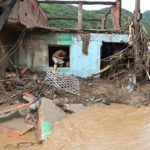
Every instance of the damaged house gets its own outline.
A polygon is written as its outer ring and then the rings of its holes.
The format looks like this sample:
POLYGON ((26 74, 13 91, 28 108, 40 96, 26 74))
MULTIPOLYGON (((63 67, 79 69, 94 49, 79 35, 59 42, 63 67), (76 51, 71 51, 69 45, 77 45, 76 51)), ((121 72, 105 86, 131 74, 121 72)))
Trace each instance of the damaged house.
MULTIPOLYGON (((125 48, 128 44, 128 33, 121 29, 121 0, 117 0, 116 2, 87 2, 89 3, 84 2, 80 5, 79 2, 69 2, 72 4, 79 4, 78 14, 78 21, 76 29, 54 29, 48 28, 48 18, 41 8, 36 0, 26 0, 22 1, 20 0, 16 0, 13 9, 9 13, 8 19, 0 33, 1 39, 1 60, 2 64, 1 69, 2 70, 13 63, 17 67, 27 67, 33 70, 42 71, 46 71, 52 69, 53 65, 52 56, 54 52, 60 49, 66 51, 67 55, 64 66, 59 68, 58 71, 65 74, 69 74, 74 75, 80 77, 87 77, 101 69, 106 67, 108 63, 104 63, 100 60, 104 60, 115 53, 120 51, 125 48), (111 9, 104 17, 99 19, 100 21, 101 29, 82 29, 82 23, 83 19, 82 14, 82 6, 87 4, 97 4, 112 5, 111 9), (105 28, 108 14, 112 15, 113 25, 113 29, 109 30, 105 28)), ((57 3, 61 3, 58 1, 49 1, 50 4, 57 3)), ((5 6, 1 7, 2 13, 6 10, 2 8, 7 6, 5 6)), ((60 2, 64 4, 68 2, 62 1, 60 2)), ((38 2, 44 3, 42 0, 38 2)), ((61 19, 67 19, 65 18, 58 18, 61 19)))
MULTIPOLYGON (((31 0, 0 0, 0 72, 1 78, 5 76, 2 81, 0 93, 0 117, 8 117, 9 122, 13 118, 9 117, 14 113, 18 113, 22 118, 16 121, 14 126, 22 122, 22 126, 12 128, 7 121, 7 134, 13 136, 20 138, 31 129, 36 129, 37 142, 41 142, 47 139, 49 134, 51 134, 53 126, 69 113, 77 112, 85 110, 89 107, 100 103, 108 105, 112 102, 135 105, 135 102, 140 101, 142 105, 149 105, 149 93, 136 91, 139 95, 139 100, 134 101, 135 96, 130 97, 136 86, 136 81, 135 76, 142 78, 144 77, 139 75, 144 72, 149 78, 149 68, 150 62, 148 58, 147 38, 144 29, 140 26, 137 28, 140 18, 139 10, 135 11, 135 23, 137 26, 134 26, 133 22, 128 22, 123 28, 121 25, 121 0, 116 0, 115 2, 95 1, 67 1, 47 0, 43 1, 31 0), (40 3, 58 4, 78 4, 78 18, 59 18, 49 18, 40 6, 40 3), (83 5, 96 5, 94 4, 111 5, 109 11, 102 18, 96 19, 90 19, 86 20, 83 16, 83 5), (75 20, 77 24, 75 29, 61 28, 50 28, 48 23, 52 20, 75 20), (58 50, 64 50, 66 53, 63 66, 59 66, 56 73, 52 72, 54 63, 51 56, 58 50), (83 23, 85 21, 98 21, 100 28, 96 29, 83 29, 83 23), (80 79, 94 76, 99 77, 108 77, 113 80, 117 84, 103 83, 100 80, 80 79), (112 29, 106 29, 108 16, 112 18, 112 29), (14 75, 12 71, 6 79, 7 69, 12 68, 16 69, 14 75), (114 85, 119 88, 113 91, 114 85), (5 83, 9 86, 7 90, 5 83), (126 93, 122 94, 123 89, 126 93), (117 95, 117 90, 120 90, 117 95)), ((5 121, 1 125, 5 126, 5 121)))
MULTIPOLYGON (((31 0, 33 1, 25 0, 1 0, 1 21, 2 19, 0 35, 1 39, 1 57, 1 74, 8 67, 13 65, 18 68, 19 67, 27 67, 34 71, 43 71, 52 70, 54 64, 52 60, 52 56, 56 51, 61 49, 65 51, 67 55, 63 66, 59 67, 57 71, 64 74, 77 76, 85 78, 90 76, 94 74, 98 71, 106 68, 106 70, 111 68, 108 58, 115 59, 111 57, 117 53, 118 55, 125 49, 131 49, 130 44, 134 43, 135 44, 141 43, 132 41, 137 37, 133 37, 137 31, 133 29, 133 24, 129 22, 126 27, 121 27, 121 0, 118 0, 114 2, 90 1, 82 1, 82 3, 79 1, 41 1, 31 0), (98 4, 107 5, 111 6, 109 12, 99 19, 100 29, 83 29, 83 21, 85 21, 83 17, 83 10, 82 6, 87 4, 93 5, 98 4), (78 4, 78 18, 59 18, 59 16, 56 18, 48 18, 45 13, 40 6, 39 3, 48 3, 51 5, 59 3, 60 4, 78 4), (53 20, 77 20, 77 24, 75 29, 66 29, 48 28, 48 21, 53 20), (112 29, 106 29, 108 15, 112 20, 112 29)), ((138 55, 133 51, 129 51, 129 54, 125 54, 123 59, 123 63, 119 67, 128 64, 128 65, 133 66, 139 59, 134 59, 134 57, 139 57, 145 61, 146 59, 147 47, 142 47, 139 49, 144 49, 142 55, 138 54, 138 55)), ((147 43, 145 36, 141 36, 142 42, 147 43)), ((93 18, 86 21, 96 21, 98 20, 93 18)), ((135 18, 138 20, 140 18, 135 18)), ((134 48, 138 46, 135 45, 134 48)), ((118 65, 121 63, 119 61, 118 65)))
POLYGON ((31 29, 34 27, 48 27, 48 19, 46 15, 41 8, 36 0, 1 0, 0 3, 1 16, 0 21, 1 19, 0 43, 1 47, 0 48, 0 54, 1 66, 0 65, 1 72, 1 76, 5 69, 11 65, 18 65, 15 63, 22 59, 22 61, 25 61, 21 58, 31 59, 29 57, 29 51, 25 50, 23 50, 23 46, 25 43, 26 36, 29 29, 33 30, 31 29), (19 59, 16 57, 20 57, 19 59))

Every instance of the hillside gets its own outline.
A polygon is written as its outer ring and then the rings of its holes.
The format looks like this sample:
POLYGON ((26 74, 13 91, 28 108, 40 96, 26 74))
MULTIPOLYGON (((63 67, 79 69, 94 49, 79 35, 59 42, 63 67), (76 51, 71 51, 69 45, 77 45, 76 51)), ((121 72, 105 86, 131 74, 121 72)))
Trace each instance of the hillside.
POLYGON ((148 39, 150 40, 150 11, 147 11, 143 13, 143 23, 147 31, 148 35, 148 39))
MULTIPOLYGON (((55 4, 51 5, 47 4, 41 4, 42 7, 49 17, 54 17, 77 18, 77 12, 78 10, 76 6, 70 5, 55 4)), ((76 26, 76 21, 70 20, 53 20, 49 21, 49 26, 53 28, 75 28, 76 26)), ((92 11, 84 10, 83 15, 84 18, 87 19, 91 19, 96 18, 94 19, 99 19, 107 13, 109 9, 109 7, 103 9, 92 11)), ((142 21, 150 36, 150 11, 148 11, 143 14, 143 21, 142 21)), ((99 22, 90 22, 84 21, 83 24, 83 28, 86 29, 95 29, 100 27, 99 22)), ((123 26, 132 15, 132 13, 124 9, 122 9, 122 24, 123 26)), ((111 28, 112 24, 110 17, 108 17, 107 26, 107 28, 111 28)))
POLYGON ((150 9, 149 11, 145 11, 143 14, 143 18, 149 20, 150 22, 150 9))

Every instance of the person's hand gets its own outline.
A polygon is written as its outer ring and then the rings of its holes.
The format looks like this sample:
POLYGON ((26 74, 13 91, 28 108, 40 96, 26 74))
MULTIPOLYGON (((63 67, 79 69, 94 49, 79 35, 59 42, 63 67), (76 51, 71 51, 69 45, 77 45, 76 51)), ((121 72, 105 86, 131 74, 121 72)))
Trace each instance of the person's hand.
POLYGON ((64 57, 59 57, 60 59, 64 59, 64 57))

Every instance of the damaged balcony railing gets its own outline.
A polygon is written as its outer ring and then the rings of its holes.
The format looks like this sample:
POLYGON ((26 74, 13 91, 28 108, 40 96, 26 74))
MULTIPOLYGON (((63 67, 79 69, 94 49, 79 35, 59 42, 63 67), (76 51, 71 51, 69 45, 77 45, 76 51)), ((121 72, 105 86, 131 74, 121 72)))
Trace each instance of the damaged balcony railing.
POLYGON ((76 95, 80 95, 80 91, 79 80, 76 78, 72 76, 60 74, 61 73, 55 73, 48 71, 44 82, 46 82, 44 83, 54 87, 58 89, 60 89, 65 91, 76 95))
POLYGON ((116 0, 115 2, 113 1, 86 1, 82 0, 78 1, 69 0, 71 1, 65 0, 46 0, 44 1, 42 0, 37 1, 40 3, 57 4, 78 4, 78 18, 68 18, 52 17, 47 18, 50 20, 78 20, 77 25, 77 29, 80 30, 81 30, 83 25, 83 21, 96 21, 100 22, 101 29, 105 29, 106 27, 107 17, 110 13, 111 14, 113 25, 113 29, 119 29, 121 26, 121 0, 116 0), (83 5, 111 5, 111 8, 109 10, 103 17, 98 19, 99 18, 93 19, 87 19, 83 18, 83 5))

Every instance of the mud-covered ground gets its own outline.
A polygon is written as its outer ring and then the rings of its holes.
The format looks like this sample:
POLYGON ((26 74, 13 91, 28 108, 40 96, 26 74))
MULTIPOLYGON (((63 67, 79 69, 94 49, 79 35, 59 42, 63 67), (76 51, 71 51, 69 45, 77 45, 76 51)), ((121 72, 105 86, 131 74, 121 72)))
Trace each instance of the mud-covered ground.
POLYGON ((128 92, 128 91, 124 89, 126 88, 117 84, 119 83, 110 80, 98 79, 79 79, 80 83, 80 96, 74 95, 66 92, 62 90, 59 90, 46 84, 43 86, 44 75, 38 74, 33 74, 33 75, 28 77, 28 78, 29 79, 24 81, 24 86, 21 86, 21 89, 17 87, 17 88, 12 91, 8 92, 4 90, 0 90, 0 107, 16 104, 23 103, 25 102, 22 97, 22 93, 15 96, 11 98, 11 96, 22 91, 26 91, 32 94, 36 97, 40 97, 40 96, 49 98, 50 99, 57 105, 61 107, 65 104, 68 103, 82 103, 87 106, 95 104, 95 102, 99 101, 101 99, 105 99, 111 103, 119 103, 131 105, 136 106, 140 106, 145 105, 143 106, 148 106, 150 102, 150 82, 147 82, 143 84, 138 84, 136 89, 132 92, 128 92), (33 80, 34 75, 37 78, 33 80), (5 102, 1 104, 1 100, 2 102, 4 101, 5 102))
MULTIPOLYGON (((56 150, 65 149, 63 150, 75 149, 92 150, 94 145, 95 150, 100 148, 98 147, 103 147, 105 149, 112 149, 111 145, 115 149, 122 149, 126 146, 130 150, 138 148, 136 145, 138 141, 138 147, 143 147, 143 143, 147 141, 147 133, 147 126, 149 128, 148 116, 149 112, 149 107, 135 108, 125 105, 113 104, 109 106, 101 105, 95 106, 86 112, 70 115, 59 123, 54 126, 54 129, 52 134, 47 142, 41 145, 37 145, 36 142, 37 142, 35 137, 34 132, 28 134, 19 139, 13 135, 8 134, 4 132, 4 128, 9 128, 14 124, 15 128, 16 119, 7 123, 0 123, 0 139, 2 142, 0 149, 5 149, 14 150, 12 149, 29 150, 56 150), (116 141, 116 134, 118 135, 118 139, 116 141), (142 138, 138 136, 137 135, 143 136, 142 138), (118 122, 118 117, 120 119, 118 122), (132 130, 132 135, 130 134, 132 130), (110 125, 110 121, 112 122, 110 125)), ((1 91, 1 101, 8 99, 0 107, 16 104, 22 103, 26 102, 22 98, 21 94, 12 98, 11 99, 11 95, 13 95, 17 92, 18 93, 23 90, 28 91, 35 96, 41 96, 46 97, 50 99, 58 106, 63 109, 65 104, 80 103, 84 104, 86 106, 91 106, 99 103, 101 99, 105 99, 110 103, 121 103, 136 106, 138 107, 143 106, 149 106, 150 102, 150 86, 149 82, 137 86, 136 90, 130 93, 124 89, 116 83, 112 81, 105 80, 99 79, 79 79, 80 83, 80 96, 73 95, 57 89, 53 87, 46 85, 42 88, 43 82, 42 78, 40 82, 29 80, 31 81, 26 82, 26 86, 21 90, 15 89, 11 92, 1 91)), ((143 150, 147 150, 150 148, 148 143, 143 150)), ((19 121, 20 127, 24 122, 19 121)))
POLYGON ((56 104, 60 105, 64 103, 82 103, 85 105, 92 105, 96 102, 101 99, 105 99, 109 101, 111 103, 120 103, 129 105, 138 106, 138 107, 144 105, 144 106, 148 106, 150 102, 150 84, 148 81, 147 83, 138 85, 136 89, 132 92, 128 92, 128 91, 119 86, 115 83, 113 81, 109 81, 101 79, 94 79, 86 80, 80 79, 80 96, 77 96, 61 91, 55 89, 51 95, 52 96, 51 99, 53 99, 56 104))

